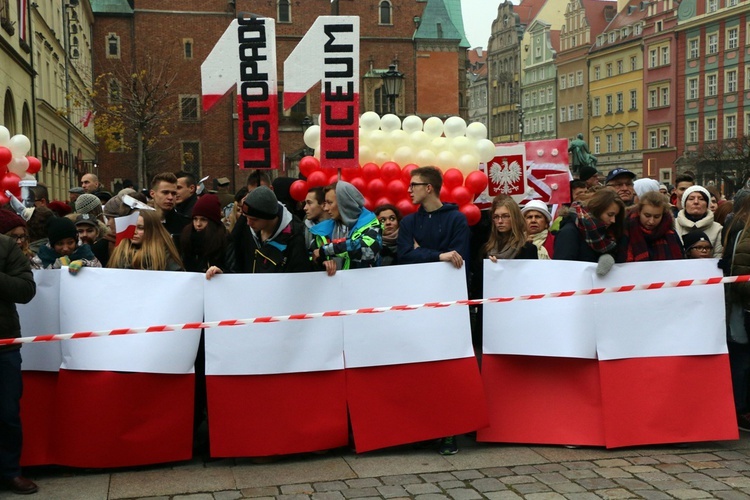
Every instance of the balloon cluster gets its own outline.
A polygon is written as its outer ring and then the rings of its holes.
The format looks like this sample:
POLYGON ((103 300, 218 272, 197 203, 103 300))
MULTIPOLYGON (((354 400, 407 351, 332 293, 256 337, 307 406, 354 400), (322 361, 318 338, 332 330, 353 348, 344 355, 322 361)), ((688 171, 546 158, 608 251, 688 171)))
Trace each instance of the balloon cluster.
MULTIPOLYGON (((422 166, 435 166, 443 172, 443 185, 440 196, 442 201, 456 203, 472 226, 480 220, 480 211, 472 201, 487 187, 488 179, 485 173, 478 170, 479 163, 490 161, 495 155, 495 144, 487 138, 487 128, 481 123, 476 122, 468 125, 462 118, 455 116, 448 118, 445 122, 434 116, 424 121, 415 115, 408 116, 402 121, 398 116, 391 114, 381 117, 373 112, 365 112, 360 119, 359 142, 359 166, 341 169, 341 179, 353 184, 365 197, 365 204, 368 209, 384 204, 394 204, 404 216, 417 210, 407 191, 411 178, 410 171, 422 166)), ((291 185, 291 195, 295 200, 302 201, 310 188, 327 185, 338 180, 338 171, 334 169, 322 169, 319 160, 320 126, 311 126, 305 131, 304 140, 307 146, 315 150, 315 156, 302 158, 299 165, 300 171, 308 181, 297 181, 291 185)))
POLYGON ((18 198, 21 198, 21 189, 19 182, 25 178, 32 178, 41 168, 40 160, 31 156, 26 156, 31 146, 29 139, 24 135, 16 135, 12 137, 6 127, 0 125, 0 205, 8 204, 9 200, 5 193, 6 189, 18 198))

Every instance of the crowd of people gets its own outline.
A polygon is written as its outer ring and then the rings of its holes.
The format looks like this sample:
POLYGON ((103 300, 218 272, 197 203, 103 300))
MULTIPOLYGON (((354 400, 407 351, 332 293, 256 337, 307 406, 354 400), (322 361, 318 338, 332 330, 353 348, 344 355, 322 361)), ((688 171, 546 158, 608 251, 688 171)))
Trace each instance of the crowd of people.
MULTIPOLYGON (((157 174, 152 180, 148 194, 127 187, 114 195, 103 192, 95 174, 85 174, 67 202, 50 201, 45 186, 32 188, 34 206, 9 205, 0 211, 0 337, 20 336, 19 320, 10 306, 33 298, 33 277, 29 269, 66 269, 74 275, 85 267, 200 272, 209 280, 223 273, 321 272, 329 276, 350 269, 441 261, 465 270, 471 298, 483 297, 482 266, 510 259, 557 259, 596 263, 597 274, 604 275, 617 263, 716 257, 726 275, 750 274, 750 190, 741 189, 730 202, 712 187, 698 186, 689 174, 676 177, 674 188, 650 179, 635 179, 635 174, 621 167, 610 171, 603 180, 594 166, 584 166, 570 186, 572 202, 552 213, 549 206, 536 199, 520 205, 507 195, 497 195, 477 226, 470 227, 455 204, 441 202, 442 173, 435 167, 413 169, 408 191, 418 210, 404 217, 396 206, 384 205, 368 210, 363 193, 345 180, 310 189, 304 201, 295 203, 289 192, 292 178, 271 179, 264 171, 251 171, 246 184, 234 195, 202 192, 194 176, 186 172, 157 174), (115 220, 138 211, 135 233, 117 244, 115 220)), ((18 418, 19 377, 5 375, 21 361, 17 347, 0 347, 0 477, 10 489, 29 492, 37 487, 19 475, 20 425, 18 418)), ((750 376, 750 350, 747 333, 728 333, 728 340, 739 429, 750 431, 747 381, 750 376)), ((740 323, 750 306, 750 284, 742 283, 727 288, 727 310, 740 311, 740 323)), ((481 308, 472 309, 472 335, 475 346, 481 351, 481 308)), ((452 455, 457 449, 454 437, 442 438, 439 453, 452 455)), ((197 405, 206 400, 198 393, 197 405)))

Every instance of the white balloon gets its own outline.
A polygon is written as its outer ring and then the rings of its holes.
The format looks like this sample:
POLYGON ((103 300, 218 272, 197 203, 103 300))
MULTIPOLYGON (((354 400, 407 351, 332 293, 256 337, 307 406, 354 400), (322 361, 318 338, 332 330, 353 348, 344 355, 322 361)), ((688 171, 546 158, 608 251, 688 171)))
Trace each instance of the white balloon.
POLYGON ((436 156, 434 152, 428 149, 423 149, 425 150, 418 151, 416 155, 416 164, 421 167, 422 166, 435 166, 436 160, 436 156))
POLYGON ((377 151, 381 149, 386 141, 387 137, 386 133, 380 130, 372 130, 369 135, 369 144, 371 148, 375 151, 377 151))
POLYGON ((479 165, 479 159, 475 155, 469 154, 463 154, 458 158, 457 167, 464 175, 464 178, 472 172, 477 170, 479 165))
POLYGON ((456 167, 457 161, 456 157, 454 153, 450 151, 445 150, 439 152, 436 157, 436 166, 443 170, 450 168, 456 167))
POLYGON ((385 162, 391 161, 391 154, 385 151, 379 151, 375 153, 375 157, 374 161, 378 166, 382 166, 385 162))
POLYGON ((431 140, 431 148, 436 154, 436 155, 443 151, 449 150, 450 144, 447 138, 443 137, 437 137, 431 140))
POLYGON ((476 143, 476 152, 478 157, 481 162, 487 162, 493 159, 496 155, 496 151, 494 143, 490 140, 486 139, 482 139, 476 143))
POLYGON ((444 126, 444 133, 447 138, 453 138, 461 136, 465 134, 467 126, 465 121, 461 117, 455 116, 451 116, 445 121, 444 126))
POLYGON ((464 136, 460 136, 454 138, 450 140, 450 148, 455 152, 457 156, 461 156, 463 154, 470 154, 475 152, 475 142, 464 136))
POLYGON ((393 161, 397 163, 400 166, 404 166, 414 162, 414 153, 411 147, 407 146, 402 146, 394 151, 393 156, 393 161))
POLYGON ((395 150, 402 146, 408 145, 410 141, 410 137, 408 133, 400 129, 390 132, 388 140, 391 144, 395 152, 395 150))
POLYGON ((0 146, 7 147, 9 144, 10 139, 10 135, 9 131, 6 127, 2 126, 0 126, 0 146))
POLYGON ((399 117, 394 114, 386 114, 381 118, 380 123, 380 129, 385 132, 390 132, 401 129, 401 121, 399 117))
POLYGON ((402 129, 408 133, 411 133, 422 130, 423 124, 422 119, 415 115, 411 115, 403 119, 402 125, 402 129))
POLYGON ((429 136, 423 131, 419 130, 411 133, 409 137, 410 143, 412 148, 416 151, 430 147, 431 140, 429 136))
POLYGON ((13 155, 13 157, 25 157, 29 150, 31 145, 29 139, 23 135, 19 134, 10 138, 9 142, 8 147, 13 155))
POLYGON ((483 123, 479 122, 473 122, 468 125, 466 131, 466 136, 471 139, 477 140, 486 139, 488 132, 486 127, 483 123))
POLYGON ((320 160, 321 156, 321 152, 319 148, 317 150, 316 148, 313 155, 316 159, 320 160))
POLYGON ((361 146, 363 145, 370 146, 370 132, 365 130, 360 127, 359 130, 359 145, 361 146))
POLYGON ((443 132, 443 122, 439 118, 435 117, 429 117, 424 123, 423 131, 429 136, 433 138, 440 137, 443 132))
POLYGON ((35 175, 28 173, 26 173, 22 180, 32 180, 36 181, 36 179, 35 175))
POLYGON ((375 158, 375 155, 372 150, 369 146, 363 145, 360 142, 359 153, 359 162, 361 166, 367 163, 373 162, 375 158))
POLYGON ((363 114, 360 118, 360 127, 364 130, 369 131, 376 130, 380 128, 380 118, 378 114, 372 111, 368 111, 363 114))
POLYGON ((319 148, 320 144, 320 125, 311 125, 304 133, 303 139, 305 144, 311 149, 315 149, 319 148))
POLYGON ((24 156, 19 156, 11 159, 8 165, 8 170, 22 178, 24 177, 29 166, 29 160, 24 156))

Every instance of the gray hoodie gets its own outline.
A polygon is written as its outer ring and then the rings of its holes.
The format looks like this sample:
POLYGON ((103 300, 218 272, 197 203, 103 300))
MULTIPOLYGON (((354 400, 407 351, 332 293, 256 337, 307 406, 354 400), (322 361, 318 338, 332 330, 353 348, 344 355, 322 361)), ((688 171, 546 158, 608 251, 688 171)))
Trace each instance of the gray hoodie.
POLYGON ((361 214, 364 207, 364 196, 350 183, 343 181, 338 181, 336 185, 336 199, 340 216, 344 224, 349 228, 353 227, 361 214))

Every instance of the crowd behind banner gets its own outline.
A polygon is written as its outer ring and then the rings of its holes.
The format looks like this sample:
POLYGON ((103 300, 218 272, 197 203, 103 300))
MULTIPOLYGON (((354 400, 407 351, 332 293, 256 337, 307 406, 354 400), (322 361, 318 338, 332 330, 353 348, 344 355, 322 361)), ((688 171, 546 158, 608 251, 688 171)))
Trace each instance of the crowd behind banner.
MULTIPOLYGON (((595 167, 580 167, 578 179, 570 183, 572 203, 553 215, 544 202, 532 201, 520 206, 508 196, 498 194, 478 224, 471 227, 455 205, 441 202, 442 174, 434 167, 413 169, 408 191, 417 211, 404 217, 395 205, 383 205, 367 209, 365 196, 353 185, 342 180, 326 187, 310 189, 303 203, 294 202, 289 192, 293 178, 270 179, 264 171, 251 171, 245 187, 231 195, 226 178, 216 183, 219 192, 207 192, 189 172, 156 174, 149 189, 139 192, 129 186, 113 196, 103 190, 94 174, 83 175, 80 188, 70 189, 70 202, 50 201, 45 186, 33 187, 34 200, 25 200, 28 207, 8 206, 0 211, 0 234, 13 238, 30 269, 67 269, 70 274, 85 273, 84 267, 198 272, 210 281, 220 274, 318 272, 331 276, 350 269, 434 262, 465 269, 470 298, 484 296, 484 267, 515 259, 562 260, 595 263, 597 275, 605 277, 616 263, 716 258, 725 275, 750 274, 750 191, 741 189, 730 202, 713 187, 698 186, 689 174, 678 176, 673 187, 648 179, 635 179, 635 173, 617 167, 603 178, 595 167), (119 224, 129 218, 133 225, 119 224)), ((750 308, 750 283, 726 287, 727 337, 738 429, 750 430, 748 395, 750 348, 744 323, 746 310, 750 308)), ((482 351, 482 308, 473 306, 471 334, 475 349, 482 351)), ((452 454, 458 450, 454 436, 446 436, 439 441, 439 453, 452 454)), ((205 388, 198 382, 196 408, 205 407, 205 388)), ((204 373, 203 356, 198 355, 195 370, 198 375, 204 373)), ((13 327, 2 331, 5 336, 19 336, 22 332, 13 327)), ((196 429, 203 413, 196 411, 196 429)), ((24 297, 5 301, 24 302, 24 297)), ((5 348, 1 356, 15 351, 5 348)), ((6 307, 1 314, 13 314, 6 307)))

